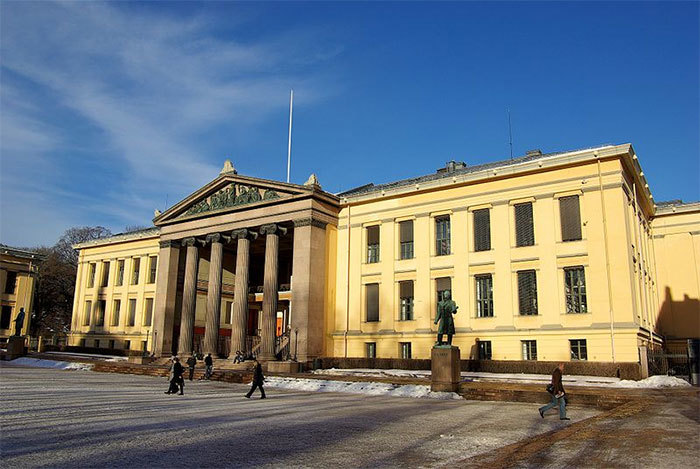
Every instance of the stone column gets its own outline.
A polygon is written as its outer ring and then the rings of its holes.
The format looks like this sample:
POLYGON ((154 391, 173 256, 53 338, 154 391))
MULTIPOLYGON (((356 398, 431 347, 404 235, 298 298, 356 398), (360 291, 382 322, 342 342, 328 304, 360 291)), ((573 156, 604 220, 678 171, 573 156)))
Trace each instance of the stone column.
POLYGON ((218 351, 218 340, 220 321, 221 291, 222 283, 222 273, 223 245, 221 241, 221 235, 217 234, 212 234, 207 236, 206 240, 211 244, 211 249, 207 303, 204 344, 204 354, 211 353, 215 358, 218 351))
POLYGON ((235 352, 239 350, 244 351, 246 346, 247 317, 248 311, 248 294, 249 260, 250 240, 258 235, 246 229, 233 230, 231 234, 232 239, 237 239, 236 268, 234 294, 230 357, 235 358, 235 352))
MULTIPOLYGON (((177 290, 177 281, 180 252, 180 244, 176 241, 169 240, 160 242, 160 248, 158 258, 158 264, 153 327, 154 355, 159 357, 171 355, 173 347, 173 331, 177 290)), ((128 302, 123 301, 121 316, 128 314, 128 302)), ((120 319, 120 330, 123 330, 124 319, 120 319)))
POLYGON ((192 353, 193 341, 193 333, 195 314, 197 288, 198 254, 198 249, 195 238, 186 238, 182 243, 187 247, 186 252, 186 259, 183 294, 181 320, 178 353, 180 357, 184 358, 192 353))
POLYGON ((264 270, 264 287, 262 312, 262 332, 260 354, 260 359, 266 361, 275 360, 275 354, 276 317, 278 298, 278 261, 279 233, 285 234, 287 229, 274 224, 267 224, 260 227, 260 235, 266 235, 265 261, 264 270))

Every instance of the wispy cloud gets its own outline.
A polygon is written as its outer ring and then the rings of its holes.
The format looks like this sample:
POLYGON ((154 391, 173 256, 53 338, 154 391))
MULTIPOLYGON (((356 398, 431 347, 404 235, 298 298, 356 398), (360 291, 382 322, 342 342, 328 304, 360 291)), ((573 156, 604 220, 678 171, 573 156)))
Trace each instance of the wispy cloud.
POLYGON ((1 174, 2 242, 23 244, 22 234, 28 230, 42 232, 47 243, 65 228, 75 224, 111 223, 117 229, 126 224, 148 220, 154 207, 162 207, 165 194, 184 195, 215 176, 223 155, 207 155, 202 137, 213 126, 252 126, 284 108, 290 83, 306 88, 304 98, 308 101, 321 100, 333 91, 329 81, 313 71, 313 66, 333 58, 340 50, 335 46, 318 46, 312 34, 289 31, 256 43, 239 40, 227 24, 236 24, 238 18, 219 18, 213 15, 179 17, 164 8, 140 9, 131 4, 2 2, 1 47, 2 61, 1 174), (50 207, 51 217, 35 218, 50 207), (27 186, 32 188, 32 198, 26 197, 27 186))

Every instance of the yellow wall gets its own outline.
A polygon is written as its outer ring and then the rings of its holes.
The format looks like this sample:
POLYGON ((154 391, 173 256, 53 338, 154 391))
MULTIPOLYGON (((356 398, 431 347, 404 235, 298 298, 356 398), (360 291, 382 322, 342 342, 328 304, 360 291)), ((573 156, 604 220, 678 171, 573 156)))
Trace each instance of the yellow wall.
POLYGON ((21 256, 13 256, 9 250, 7 254, 3 253, 0 257, 0 304, 11 308, 10 324, 8 329, 0 329, 0 339, 6 339, 15 333, 15 325, 14 321, 22 307, 25 311, 25 317, 21 333, 23 335, 27 335, 30 330, 30 324, 34 298, 34 291, 36 284, 35 276, 37 272, 37 259, 32 260, 21 256), (14 292, 13 294, 5 293, 8 272, 15 272, 17 276, 14 292))

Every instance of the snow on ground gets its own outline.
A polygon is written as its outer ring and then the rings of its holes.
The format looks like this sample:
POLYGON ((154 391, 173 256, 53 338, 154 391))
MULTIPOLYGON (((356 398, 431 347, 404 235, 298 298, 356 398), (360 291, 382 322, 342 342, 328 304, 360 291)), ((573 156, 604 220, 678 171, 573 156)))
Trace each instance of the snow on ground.
POLYGON ((81 370, 88 371, 92 369, 93 365, 84 363, 78 363, 59 361, 40 359, 25 357, 21 357, 8 362, 9 365, 31 367, 49 368, 63 370, 81 370))
POLYGON ((129 357, 96 354, 92 354, 80 353, 52 351, 53 352, 47 352, 53 355, 64 355, 72 357, 87 358, 94 359, 112 362, 127 361, 129 357))
POLYGON ((425 398, 445 400, 462 399, 458 394, 451 392, 430 392, 430 386, 424 385, 394 385, 389 383, 367 382, 353 382, 328 380, 273 377, 267 377, 265 381, 266 387, 309 392, 337 392, 378 396, 425 398))
POLYGON ((692 385, 684 380, 676 377, 659 375, 657 376, 653 376, 639 381, 627 380, 622 380, 614 384, 615 387, 648 388, 679 387, 688 387, 692 385))

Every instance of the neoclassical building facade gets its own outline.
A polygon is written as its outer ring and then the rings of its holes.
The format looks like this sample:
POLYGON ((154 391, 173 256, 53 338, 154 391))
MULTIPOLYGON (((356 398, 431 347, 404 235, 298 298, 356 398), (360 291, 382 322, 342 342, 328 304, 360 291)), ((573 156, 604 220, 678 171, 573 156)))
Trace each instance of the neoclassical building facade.
POLYGON ((462 357, 509 360, 575 360, 637 362, 639 346, 658 347, 666 340, 700 336, 697 303, 700 296, 700 204, 656 204, 631 144, 546 154, 536 150, 516 159, 474 166, 452 161, 432 175, 380 185, 369 184, 340 194, 325 193, 314 176, 301 185, 241 176, 228 161, 217 178, 153 219, 154 228, 75 245, 80 254, 70 344, 90 347, 138 350, 159 356, 197 352, 232 357, 237 350, 252 351, 265 361, 292 356, 303 362, 320 356, 428 358, 435 335, 436 304, 448 290, 458 305, 454 343, 462 348, 462 357))

